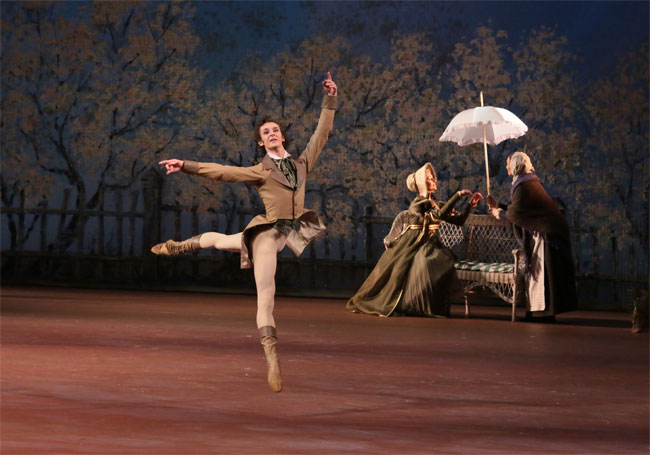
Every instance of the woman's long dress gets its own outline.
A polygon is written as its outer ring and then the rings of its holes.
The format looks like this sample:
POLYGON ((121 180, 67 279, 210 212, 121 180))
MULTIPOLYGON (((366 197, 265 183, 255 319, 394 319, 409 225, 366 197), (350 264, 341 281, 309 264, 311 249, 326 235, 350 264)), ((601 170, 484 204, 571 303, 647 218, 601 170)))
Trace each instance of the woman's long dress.
POLYGON ((346 309, 350 311, 383 316, 400 315, 436 317, 445 317, 449 315, 448 295, 455 276, 454 263, 457 259, 452 252, 441 244, 437 231, 440 222, 444 221, 458 225, 463 225, 471 210, 471 206, 467 206, 461 214, 454 212, 453 207, 460 197, 460 193, 456 193, 448 202, 440 207, 434 201, 418 196, 411 203, 409 209, 398 214, 386 239, 387 248, 370 274, 355 295, 347 302, 346 309))

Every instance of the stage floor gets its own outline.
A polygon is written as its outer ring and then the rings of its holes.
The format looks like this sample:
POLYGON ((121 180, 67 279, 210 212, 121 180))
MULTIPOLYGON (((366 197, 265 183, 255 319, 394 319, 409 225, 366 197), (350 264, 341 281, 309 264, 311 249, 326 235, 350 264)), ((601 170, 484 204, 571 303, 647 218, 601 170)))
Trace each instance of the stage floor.
POLYGON ((454 307, 450 319, 384 318, 346 313, 343 300, 278 298, 275 310, 285 390, 278 394, 268 390, 264 356, 255 329, 255 297, 248 296, 15 287, 4 287, 1 292, 1 454, 14 454, 266 454, 649 454, 649 365, 648 334, 631 334, 629 315, 620 313, 575 312, 559 316, 557 324, 510 323, 508 307, 477 307, 469 320, 462 317, 462 307, 454 307))

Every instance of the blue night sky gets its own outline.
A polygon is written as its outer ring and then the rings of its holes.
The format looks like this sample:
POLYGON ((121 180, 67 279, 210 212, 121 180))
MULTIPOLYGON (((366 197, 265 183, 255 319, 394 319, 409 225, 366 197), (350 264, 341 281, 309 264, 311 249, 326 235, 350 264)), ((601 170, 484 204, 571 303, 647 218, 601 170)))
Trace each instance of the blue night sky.
POLYGON ((523 39, 530 30, 542 26, 555 27, 559 34, 568 38, 569 46, 582 60, 575 68, 585 78, 610 74, 617 63, 620 56, 648 41, 649 25, 649 3, 644 1, 589 1, 556 1, 407 2, 213 2, 197 2, 199 11, 197 25, 207 45, 213 48, 209 58, 204 61, 206 66, 215 70, 217 77, 227 75, 241 56, 253 49, 260 53, 271 52, 319 33, 323 13, 336 18, 337 22, 354 21, 360 26, 342 32, 354 46, 353 51, 378 56, 389 46, 390 35, 378 33, 372 34, 369 25, 383 21, 393 26, 393 31, 423 31, 456 20, 460 21, 447 36, 455 42, 472 35, 476 27, 486 24, 492 28, 506 30, 513 45, 523 39), (254 17, 258 22, 253 32, 249 24, 242 23, 254 17), (310 5, 316 7, 316 15, 310 9, 310 5))
POLYGON ((564 35, 584 59, 585 70, 596 73, 609 71, 617 62, 618 56, 648 40, 648 2, 467 2, 476 7, 472 24, 479 24, 483 14, 492 19, 496 28, 502 28, 509 31, 511 35, 518 37, 524 32, 540 25, 557 26, 560 34, 564 35))

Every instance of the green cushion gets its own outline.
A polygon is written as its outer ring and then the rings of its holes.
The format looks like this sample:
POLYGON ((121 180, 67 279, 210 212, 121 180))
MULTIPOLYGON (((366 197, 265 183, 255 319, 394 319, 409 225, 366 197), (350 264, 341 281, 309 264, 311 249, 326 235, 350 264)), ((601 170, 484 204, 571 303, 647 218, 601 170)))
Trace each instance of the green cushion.
POLYGON ((464 270, 488 272, 513 273, 514 269, 514 264, 510 263, 488 263, 473 261, 466 260, 462 260, 455 263, 455 268, 458 270, 464 270))

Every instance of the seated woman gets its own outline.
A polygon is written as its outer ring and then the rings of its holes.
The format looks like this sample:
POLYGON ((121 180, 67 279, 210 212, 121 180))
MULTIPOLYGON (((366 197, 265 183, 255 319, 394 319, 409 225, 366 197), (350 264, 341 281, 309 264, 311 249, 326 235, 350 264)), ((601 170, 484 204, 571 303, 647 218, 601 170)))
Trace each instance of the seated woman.
POLYGON ((577 309, 577 299, 569 227, 561 211, 555 201, 550 197, 542 186, 528 155, 522 152, 516 152, 507 158, 506 164, 508 175, 513 177, 511 191, 511 205, 499 207, 499 202, 489 195, 487 201, 490 214, 499 219, 507 219, 512 223, 515 236, 523 246, 526 258, 527 311, 525 320, 536 322, 554 322, 556 314, 577 309))
POLYGON ((350 311, 383 316, 400 315, 436 317, 445 317, 449 315, 448 294, 455 275, 454 263, 456 259, 453 253, 442 245, 437 233, 441 220, 462 226, 472 209, 484 197, 479 193, 474 193, 465 209, 459 215, 453 208, 461 196, 467 196, 473 193, 468 190, 458 191, 447 203, 439 203, 432 197, 437 188, 437 177, 432 165, 428 163, 407 177, 407 186, 409 190, 418 194, 411 203, 409 209, 399 213, 395 219, 388 235, 384 241, 386 248, 375 267, 355 295, 347 302, 346 309, 350 311))

